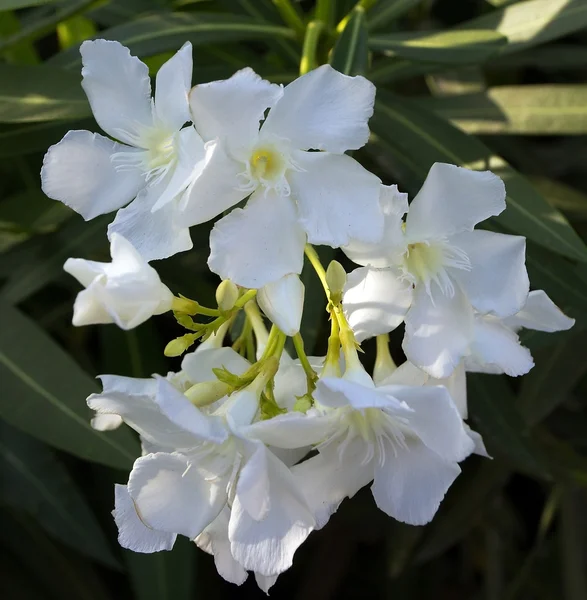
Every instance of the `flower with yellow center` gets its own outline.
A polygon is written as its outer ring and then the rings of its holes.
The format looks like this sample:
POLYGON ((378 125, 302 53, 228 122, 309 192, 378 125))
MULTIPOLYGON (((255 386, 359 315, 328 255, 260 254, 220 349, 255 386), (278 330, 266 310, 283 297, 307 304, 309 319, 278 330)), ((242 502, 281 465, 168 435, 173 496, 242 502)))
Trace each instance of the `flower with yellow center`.
POLYGON ((526 302, 529 286, 525 265, 525 238, 473 229, 476 224, 491 216, 498 215, 505 207, 505 189, 502 181, 490 172, 477 172, 447 164, 435 163, 421 189, 408 208, 407 195, 399 193, 396 187, 381 187, 381 202, 385 221, 383 239, 374 245, 354 241, 343 249, 352 260, 363 266, 349 275, 343 303, 350 324, 359 339, 389 332, 405 321, 406 327, 403 348, 409 360, 437 379, 447 378, 463 357, 470 353, 474 337, 474 312, 494 315, 501 318, 516 314, 526 302))
POLYGON ((109 229, 109 238, 114 232, 124 236, 147 260, 163 258, 192 247, 188 229, 175 217, 181 195, 186 189, 205 157, 204 143, 193 126, 183 127, 191 120, 188 101, 192 70, 191 43, 186 43, 157 73, 155 96, 152 100, 148 67, 118 42, 102 40, 85 41, 80 48, 83 63, 82 84, 97 122, 112 139, 86 131, 70 131, 60 142, 49 149, 45 157, 41 175, 43 191, 50 197, 61 201, 88 219, 119 209, 134 199, 127 207, 120 211, 109 229))
POLYGON ((190 94, 191 114, 195 127, 206 143, 206 165, 192 184, 182 204, 182 218, 186 224, 193 225, 212 219, 250 196, 244 208, 235 210, 216 223, 210 238, 211 253, 209 263, 212 271, 245 287, 260 288, 290 274, 300 274, 303 262, 303 249, 306 242, 339 247, 353 238, 376 242, 382 233, 382 221, 378 198, 380 181, 344 152, 364 146, 369 136, 367 122, 373 111, 375 87, 363 77, 348 77, 324 65, 299 78, 284 88, 262 79, 249 68, 241 70, 229 79, 195 86, 190 94))

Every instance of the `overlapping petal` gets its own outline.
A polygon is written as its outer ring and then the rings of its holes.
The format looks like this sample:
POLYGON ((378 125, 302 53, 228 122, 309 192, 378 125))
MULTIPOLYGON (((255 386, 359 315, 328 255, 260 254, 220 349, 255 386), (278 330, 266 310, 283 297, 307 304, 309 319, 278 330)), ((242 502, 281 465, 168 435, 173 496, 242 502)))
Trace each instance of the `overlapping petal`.
POLYGON ((503 317, 515 314, 526 304, 529 290, 529 281, 525 263, 525 255, 526 245, 524 237, 479 230, 464 232, 453 237, 450 242, 466 252, 470 262, 470 270, 451 269, 451 274, 461 285, 472 305, 481 313, 490 313, 503 317))
POLYGON ((463 292, 457 287, 452 299, 436 290, 432 298, 426 291, 423 285, 417 286, 412 306, 405 317, 406 331, 402 347, 408 359, 413 363, 437 379, 447 378, 453 371, 466 353, 473 338, 473 309, 463 292))
POLYGON ((322 244, 338 247, 346 245, 353 239, 369 242, 378 242, 383 233, 383 219, 379 203, 380 179, 361 166, 358 162, 346 155, 331 154, 326 152, 303 152, 295 151, 292 158, 300 170, 292 170, 288 175, 293 197, 297 203, 300 223, 308 235, 308 242, 315 244, 322 244))
POLYGON ((95 118, 102 129, 112 137, 135 146, 137 138, 144 129, 152 126, 153 122, 151 98, 151 90, 148 67, 136 57, 131 55, 129 49, 118 42, 100 39, 83 42, 80 48, 83 66, 82 71, 82 86, 87 96, 95 118))
POLYGON ((479 172, 443 163, 434 163, 420 191, 411 203, 406 222, 406 234, 409 242, 416 242, 446 238, 460 232, 470 230, 478 223, 492 216, 500 214, 506 207, 505 200, 506 195, 504 183, 501 179, 489 171, 479 172))
POLYGON ((359 341, 392 331, 402 323, 411 305, 413 296, 413 287, 408 281, 402 280, 400 272, 394 268, 384 269, 378 269, 367 267, 362 267, 351 272, 348 276, 343 298, 344 311, 350 325, 359 341))
POLYGON ((554 303, 543 290, 530 291, 527 301, 523 308, 516 314, 503 320, 505 325, 516 330, 520 328, 525 328, 547 332, 553 332, 567 330, 574 326, 575 320, 566 316, 554 303))
POLYGON ((62 202, 80 214, 86 220, 117 210, 132 200, 145 184, 144 176, 138 169, 126 170, 118 170, 110 157, 117 152, 135 152, 132 148, 114 142, 98 134, 85 131, 74 130, 68 132, 60 142, 50 147, 44 158, 41 174, 41 183, 44 193, 49 197, 62 202))
POLYGON ((260 122, 263 118, 266 110, 274 105, 281 97, 283 93, 282 87, 264 80, 248 67, 237 72, 230 79, 197 85, 190 92, 190 103, 192 118, 196 128, 205 141, 220 139, 226 143, 230 153, 240 160, 248 159, 248 153, 258 138, 260 122))
POLYGON ((260 288, 291 273, 300 274, 302 269, 306 237, 304 232, 298 224, 294 205, 289 198, 282 198, 271 192, 258 191, 249 200, 245 209, 236 209, 215 224, 210 236, 211 255, 208 262, 209 268, 223 279, 229 279, 239 285, 250 288, 260 288))
POLYGON ((302 76, 286 86, 282 97, 272 109, 263 125, 261 135, 268 136, 274 135, 288 140, 292 148, 305 150, 314 149, 337 153, 358 149, 367 142, 369 135, 367 123, 373 112, 375 93, 375 86, 362 76, 349 77, 335 70, 328 65, 323 65, 302 76))

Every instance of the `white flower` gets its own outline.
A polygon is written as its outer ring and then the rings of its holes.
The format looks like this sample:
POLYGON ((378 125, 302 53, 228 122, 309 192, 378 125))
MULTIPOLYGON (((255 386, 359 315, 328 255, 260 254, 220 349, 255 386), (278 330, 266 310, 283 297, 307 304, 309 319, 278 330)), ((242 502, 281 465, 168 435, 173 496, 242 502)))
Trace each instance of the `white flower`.
POLYGON ((525 265, 525 238, 473 229, 476 224, 493 215, 497 215, 505 209, 505 189, 502 181, 490 172, 477 172, 447 164, 436 163, 432 167, 421 190, 412 202, 404 226, 401 219, 407 208, 407 198, 395 188, 382 188, 381 201, 385 217, 385 232, 380 243, 369 245, 354 242, 343 249, 352 260, 366 266, 353 271, 349 276, 343 302, 348 320, 359 339, 388 332, 405 320, 406 327, 403 348, 409 360, 436 378, 446 378, 466 354, 474 336, 474 310, 502 318, 518 313, 528 297, 529 283, 525 265))
POLYGON ((190 119, 188 97, 192 73, 192 48, 189 42, 161 67, 157 75, 155 96, 152 100, 148 67, 118 42, 102 40, 85 41, 80 48, 83 64, 82 83, 96 120, 102 129, 119 143, 96 133, 85 131, 71 131, 47 152, 41 173, 43 191, 51 198, 61 201, 88 219, 117 210, 136 198, 129 206, 119 212, 108 233, 118 232, 127 238, 148 260, 166 257, 192 247, 188 228, 176 218, 178 197, 186 188, 197 164, 205 158, 203 142, 193 126, 183 127, 190 119))
MULTIPOLYGON (((468 413, 465 362, 460 363, 449 377, 444 379, 435 379, 408 361, 401 365, 390 375, 378 384, 383 386, 390 385, 429 386, 444 386, 448 391, 462 419, 468 419, 468 413)), ((466 432, 473 441, 475 446, 474 453, 482 456, 489 457, 485 448, 481 435, 471 429, 467 423, 463 424, 466 432)))
POLYGON ((367 142, 369 133, 367 122, 373 111, 375 87, 363 77, 348 77, 324 65, 294 81, 285 88, 263 80, 249 68, 241 70, 229 79, 195 86, 190 95, 192 118, 197 130, 206 143, 206 166, 192 184, 183 201, 183 217, 187 225, 193 225, 213 218, 252 194, 245 208, 235 210, 218 222, 212 232, 209 264, 212 271, 245 287, 259 288, 288 274, 301 272, 305 242, 338 246, 348 243, 351 238, 376 242, 383 230, 378 202, 379 179, 343 152, 361 147, 367 142))
POLYGON ((474 443, 466 431, 460 414, 445 386, 417 387, 398 385, 387 385, 376 387, 366 372, 352 373, 347 372, 344 378, 324 377, 318 381, 315 397, 334 427, 317 447, 319 454, 292 469, 313 508, 318 528, 323 526, 345 497, 351 497, 362 487, 373 480, 372 493, 379 508, 392 517, 410 524, 421 525, 431 520, 447 490, 460 472, 458 463, 473 451, 474 443))
MULTIPOLYGON (((103 393, 90 396, 87 404, 100 414, 116 414, 137 431, 153 451, 137 460, 129 478, 128 492, 143 523, 158 533, 181 534, 193 539, 211 527, 220 526, 216 519, 227 510, 230 556, 245 570, 253 570, 261 576, 272 577, 289 568, 295 551, 313 529, 314 518, 303 496, 296 488, 292 473, 256 436, 251 424, 259 412, 260 385, 256 381, 250 386, 200 410, 189 401, 191 388, 184 394, 165 379, 145 380, 105 377, 103 393)), ((214 379, 213 367, 224 367, 237 374, 242 373, 249 363, 229 348, 213 348, 187 356, 182 365, 187 378, 198 386, 214 379)), ((128 532, 123 538, 130 549, 146 547, 142 534, 135 541, 128 532)), ((131 531, 134 526, 132 521, 123 531, 131 531)))
POLYGON ((573 326, 575 321, 565 315, 541 289, 530 292, 526 303, 520 311, 510 317, 502 318, 492 315, 476 314, 474 322, 474 337, 464 363, 468 371, 497 374, 505 373, 511 376, 525 375, 534 365, 530 351, 520 343, 517 333, 519 329, 524 328, 547 332, 553 332, 567 330, 573 326))
POLYGON ((73 324, 77 326, 93 324, 115 323, 123 329, 130 329, 139 325, 154 315, 163 313, 171 309, 173 294, 161 281, 157 273, 125 238, 113 233, 111 241, 112 263, 104 263, 75 258, 68 259, 64 265, 64 270, 75 277, 86 289, 79 293, 74 304, 73 324))
POLYGON ((284 333, 289 336, 293 336, 299 332, 302 317, 305 291, 305 287, 298 276, 294 274, 288 274, 275 282, 266 285, 260 289, 256 297, 259 306, 270 320, 284 333))

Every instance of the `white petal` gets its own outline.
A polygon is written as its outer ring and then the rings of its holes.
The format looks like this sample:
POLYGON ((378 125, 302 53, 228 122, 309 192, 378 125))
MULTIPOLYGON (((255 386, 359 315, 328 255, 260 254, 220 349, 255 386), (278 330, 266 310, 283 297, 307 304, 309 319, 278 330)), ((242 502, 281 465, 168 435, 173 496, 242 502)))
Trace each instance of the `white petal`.
POLYGON ((156 76, 155 101, 155 113, 158 121, 171 130, 178 130, 187 122, 191 120, 189 108, 188 95, 191 88, 192 72, 192 46, 190 42, 186 42, 178 52, 161 66, 156 76))
POLYGON ((186 354, 181 364, 182 370, 186 372, 189 378, 193 383, 197 383, 216 380, 217 378, 213 371, 216 368, 224 368, 236 375, 240 375, 246 371, 251 365, 247 360, 230 347, 223 347, 221 348, 211 348, 193 352, 186 354))
POLYGON ((474 446, 472 441, 465 430, 462 418, 447 389, 443 386, 425 386, 421 387, 405 386, 385 386, 377 389, 404 403, 414 411, 406 418, 408 428, 412 430, 426 446, 447 461, 461 461, 473 452, 474 446))
POLYGON ((343 298, 343 308, 349 323, 358 341, 389 332, 393 330, 403 322, 406 314, 412 303, 413 291, 411 284, 400 278, 400 273, 395 269, 379 269, 367 267, 362 267, 351 272, 348 276, 343 298))
POLYGON ((285 408, 289 411, 292 411, 297 398, 296 397, 304 395, 307 390, 307 381, 305 373, 301 365, 292 363, 288 365, 281 364, 274 380, 274 395, 277 403, 280 407, 285 408))
POLYGON ((193 246, 188 227, 182 226, 178 213, 177 202, 168 203, 153 214, 152 209, 159 196, 162 186, 148 188, 140 193, 137 198, 126 207, 118 211, 115 220, 108 226, 108 235, 111 240, 114 234, 119 234, 128 240, 147 261, 167 258, 181 252, 190 250, 193 246))
POLYGON ((143 128, 152 126, 151 90, 148 67, 137 58, 131 55, 129 50, 117 41, 98 40, 86 41, 80 47, 83 65, 82 72, 82 86, 89 100, 95 119, 103 130, 114 138, 135 145, 135 137, 143 128))
POLYGON ((432 520, 446 492, 461 471, 457 463, 449 462, 444 460, 421 443, 410 444, 407 448, 392 446, 388 440, 384 439, 386 461, 382 464, 376 463, 374 482, 372 486, 372 492, 377 505, 382 511, 400 521, 413 525, 423 525, 432 520))
POLYGON ((511 376, 519 376, 528 373, 534 365, 530 351, 521 344, 516 333, 502 324, 497 319, 478 317, 475 320, 475 338, 471 348, 471 360, 467 361, 467 370, 485 372, 485 368, 489 367, 492 373, 496 372, 505 373, 511 376), (474 364, 480 365, 476 369, 474 364))
POLYGON ((288 175, 293 197, 297 203, 300 223, 308 235, 308 242, 315 244, 322 244, 338 247, 346 245, 353 239, 369 242, 376 242, 381 239, 383 232, 383 216, 379 203, 380 180, 349 156, 332 154, 324 152, 303 152, 295 151, 292 157, 301 170, 291 170, 288 175))
POLYGON ((464 364, 462 361, 449 377, 444 379, 432 379, 429 381, 429 385, 444 385, 448 390, 462 418, 467 420, 468 416, 467 396, 466 373, 464 364))
POLYGON ((265 576, 255 572, 255 580, 259 588, 268 595, 269 594, 269 590, 276 582, 278 578, 278 575, 270 576, 265 576))
POLYGON ((154 529, 184 535, 192 539, 198 535, 215 519, 226 502, 226 492, 222 493, 221 489, 207 481, 195 466, 188 468, 190 464, 184 455, 177 454, 158 453, 145 456, 136 460, 128 482, 128 491, 143 522, 154 529))
POLYGON ((471 263, 471 271, 450 269, 451 275, 460 282, 470 302, 478 311, 504 317, 517 313, 526 303, 529 290, 529 281, 525 263, 525 237, 508 235, 486 231, 477 230, 470 232, 464 232, 451 238, 450 243, 465 251, 471 263))
MULTIPOLYGON (((265 470, 266 484, 261 488, 256 488, 256 492, 263 489, 265 496, 256 498, 257 503, 267 507, 262 520, 257 520, 250 510, 249 502, 245 510, 241 481, 250 461, 242 471, 237 484, 237 491, 233 504, 229 527, 229 536, 233 556, 244 568, 266 576, 275 576, 292 566, 294 552, 305 540, 314 527, 315 521, 288 468, 264 448, 265 462, 262 466, 265 470)), ((261 474, 253 475, 249 479, 253 481, 261 474)), ((250 489, 252 500, 255 496, 250 489)))
POLYGON ((243 431, 248 438, 259 440, 266 444, 279 448, 292 449, 314 445, 323 441, 333 429, 336 423, 332 416, 291 412, 286 414, 279 415, 271 419, 256 422, 243 431))
POLYGON ((160 376, 156 376, 158 383, 155 400, 162 412, 173 424, 188 431, 201 440, 221 444, 228 438, 228 433, 221 420, 217 417, 206 415, 188 401, 186 396, 178 390, 164 378, 160 376))
POLYGON ((574 326, 575 320, 566 316, 552 301, 543 290, 530 291, 526 304, 517 314, 507 318, 502 322, 507 326, 514 329, 525 328, 547 332, 553 332, 567 330, 574 326))
POLYGON ((163 414, 155 401, 156 385, 155 380, 137 380, 129 378, 110 376, 101 376, 104 389, 102 393, 93 394, 88 397, 87 403, 90 408, 96 411, 97 415, 119 415, 131 427, 149 442, 163 447, 175 449, 188 449, 192 448, 200 443, 200 439, 184 427, 175 425, 167 416, 163 414), (137 381, 139 385, 144 384, 144 389, 133 387, 137 381))
POLYGON ((167 532, 157 531, 145 525, 139 517, 132 499, 128 492, 127 486, 115 484, 115 507, 113 513, 114 519, 118 528, 118 542, 124 548, 141 553, 150 553, 172 549, 176 538, 176 534, 167 532))
POLYGON ((237 284, 249 288, 260 288, 290 273, 300 274, 302 270, 306 237, 296 220, 295 208, 289 198, 279 197, 271 192, 258 191, 252 196, 244 209, 236 209, 215 224, 210 236, 211 255, 208 262, 209 268, 223 279, 230 279, 237 284))
POLYGON ((226 506, 211 524, 194 540, 198 547, 206 552, 214 555, 214 560, 217 571, 226 581, 240 586, 247 579, 248 573, 232 556, 230 548, 230 542, 228 538, 228 526, 230 515, 230 509, 226 506))
POLYGON ((97 415, 91 419, 91 425, 93 429, 100 431, 109 431, 114 430, 121 426, 124 420, 118 415, 110 414, 104 414, 102 415, 97 415))
POLYGON ((284 333, 289 336, 293 336, 299 332, 303 309, 305 288, 298 275, 294 274, 289 274, 274 282, 266 285, 260 289, 257 295, 257 301, 261 309, 270 320, 284 333))
MULTIPOLYGON (((107 311, 103 303, 98 300, 90 287, 89 289, 83 290, 78 294, 74 302, 72 324, 77 327, 89 325, 114 323, 115 321, 111 313, 107 311)), ((77 259, 69 259, 63 267, 66 271, 70 261, 77 259)))
POLYGON ((155 212, 168 203, 177 200, 183 202, 183 197, 189 185, 199 176, 205 165, 205 159, 206 153, 203 141, 193 126, 189 126, 184 128, 175 135, 173 143, 176 156, 176 163, 170 174, 162 180, 157 191, 159 197, 153 205, 151 210, 155 212))
POLYGON ((317 383, 315 398, 319 404, 332 408, 341 408, 350 406, 357 410, 363 410, 367 408, 384 408, 403 415, 409 415, 411 411, 395 398, 375 387, 371 388, 342 378, 332 377, 322 377, 317 383))
POLYGON ((204 164, 201 170, 190 184, 181 202, 182 219, 186 225, 191 226, 202 223, 212 219, 233 206, 237 204, 247 196, 249 192, 240 189, 239 173, 244 171, 245 165, 233 159, 227 152, 226 145, 220 140, 206 142, 204 164))
POLYGON ((441 379, 449 376, 466 353, 473 338, 473 310, 467 299, 458 286, 455 286, 455 295, 451 298, 434 289, 434 300, 428 295, 423 285, 418 284, 412 305, 405 318, 406 331, 402 347, 408 359, 417 366, 436 378, 441 379))
POLYGON ((323 65, 295 80, 285 88, 283 96, 269 114, 262 128, 262 136, 274 135, 289 140, 293 148, 306 150, 316 149, 339 153, 360 148, 367 143, 369 132, 367 123, 372 114, 375 96, 375 86, 363 77, 349 77, 338 72, 328 65, 323 65))
POLYGON ((190 92, 190 104, 193 121, 200 135, 207 141, 217 138, 226 140, 230 151, 235 157, 241 160, 248 158, 247 154, 258 138, 259 126, 266 110, 274 105, 283 93, 282 87, 264 80, 248 67, 237 72, 230 79, 197 85, 190 92))
POLYGON ((505 187, 501 179, 489 171, 478 172, 444 163, 434 163, 420 191, 410 205, 406 223, 406 234, 410 241, 416 242, 447 237, 466 230, 472 230, 476 224, 492 216, 500 214, 506 207, 505 199, 506 195, 505 187))
POLYGON ((354 262, 360 265, 384 268, 396 264, 396 257, 401 256, 406 249, 405 236, 403 230, 403 216, 408 210, 407 194, 399 192, 396 185, 388 186, 380 185, 380 205, 383 216, 383 235, 380 241, 373 243, 367 243, 351 240, 349 244, 342 248, 345 254, 354 262))
POLYGON ((144 185, 144 177, 138 169, 122 171, 116 169, 111 159, 112 154, 119 152, 133 152, 133 149, 114 142, 100 135, 86 131, 69 131, 60 142, 50 147, 45 155, 41 172, 41 185, 44 192, 48 197, 62 202, 80 214, 86 220, 117 210, 133 199, 144 185))
POLYGON ((372 463, 364 464, 365 449, 364 443, 360 438, 350 441, 341 457, 336 446, 332 444, 321 450, 319 454, 291 468, 299 488, 303 492, 316 520, 316 529, 321 529, 328 521, 330 517, 338 508, 345 497, 350 498, 373 479, 373 470, 372 463))

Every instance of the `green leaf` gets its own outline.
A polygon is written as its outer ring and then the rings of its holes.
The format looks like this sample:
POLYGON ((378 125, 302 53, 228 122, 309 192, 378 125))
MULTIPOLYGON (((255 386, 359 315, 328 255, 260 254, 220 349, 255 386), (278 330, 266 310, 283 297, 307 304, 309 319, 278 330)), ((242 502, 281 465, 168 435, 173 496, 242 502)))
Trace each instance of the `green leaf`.
POLYGON ((396 151, 395 159, 404 164, 421 185, 433 162, 446 162, 480 170, 492 170, 504 180, 506 185, 508 208, 496 218, 497 222, 514 232, 525 236, 557 253, 582 261, 587 261, 587 248, 562 214, 547 203, 525 179, 477 139, 462 132, 438 116, 388 92, 379 90, 374 117, 371 122, 372 131, 396 151))
MULTIPOLYGON (((99 576, 90 563, 72 551, 50 539, 34 521, 22 512, 3 510, 0 514, 0 541, 4 548, 8 548, 10 552, 3 554, 3 564, 5 554, 17 557, 25 570, 29 580, 33 580, 41 589, 41 595, 37 595, 34 600, 61 600, 67 598, 78 600, 112 600, 112 593, 106 589, 103 576, 99 576)), ((20 592, 12 596, 2 596, 8 598, 21 598, 20 592)))
POLYGON ((90 411, 84 402, 88 395, 98 390, 97 384, 42 330, 32 321, 10 305, 2 303, 0 311, 0 378, 2 382, 2 394, 0 398, 0 416, 12 425, 55 447, 85 459, 121 469, 128 469, 140 452, 137 441, 126 427, 114 432, 102 433, 94 430, 90 425, 90 411))
POLYGON ((45 152, 49 146, 60 141, 67 131, 71 129, 79 129, 96 130, 96 124, 94 119, 86 119, 79 121, 73 121, 45 122, 29 124, 10 125, 0 126, 0 158, 11 158, 36 152, 45 152))
POLYGON ((555 70, 580 68, 587 66, 587 47, 577 44, 561 44, 549 44, 543 47, 533 48, 513 54, 501 55, 490 60, 489 63, 491 67, 508 68, 521 68, 532 67, 547 70, 555 70))
POLYGON ((356 8, 353 12, 337 42, 332 52, 330 59, 330 64, 339 71, 347 75, 364 75, 367 69, 369 59, 367 41, 367 32, 365 22, 365 11, 360 8, 356 8))
POLYGON ((118 563, 112 554, 102 530, 72 478, 49 447, 23 434, 0 421, 0 468, 2 483, 0 494, 3 502, 19 510, 27 510, 47 532, 72 548, 111 567, 118 567, 118 563))
POLYGON ((380 0, 373 9, 369 12, 368 19, 368 26, 370 30, 378 29, 388 24, 418 5, 423 3, 423 0, 380 0))
POLYGON ((583 335, 575 335, 569 340, 565 340, 553 347, 534 354, 535 366, 528 375, 523 378, 519 397, 520 409, 528 425, 535 425, 544 419, 562 403, 568 400, 570 394, 587 371, 587 361, 577 360, 585 348, 585 340, 583 335))
POLYGON ((38 6, 44 4, 48 4, 56 0, 0 0, 0 12, 5 11, 26 8, 34 6, 38 6))
POLYGON ((548 200, 551 205, 564 212, 570 214, 573 220, 583 220, 587 219, 587 195, 574 188, 555 180, 542 177, 531 177, 530 180, 533 186, 548 200))
MULTIPOLYGON (((16 304, 30 296, 55 279, 63 275, 63 265, 66 259, 81 254, 86 254, 96 249, 105 247, 106 241, 105 228, 111 217, 105 216, 95 219, 89 224, 76 215, 69 219, 65 226, 55 233, 45 236, 40 236, 30 241, 28 250, 34 257, 19 269, 14 270, 0 291, 0 299, 16 304)), ((5 258, 10 261, 10 255, 5 258)))
POLYGON ((369 45, 371 49, 385 52, 389 56, 398 56, 415 61, 421 61, 430 63, 465 64, 482 62, 494 54, 507 43, 507 38, 493 30, 453 30, 429 33, 410 32, 373 36, 369 37, 369 45))
POLYGON ((516 52, 562 37, 579 30, 587 26, 587 3, 583 0, 530 0, 502 8, 461 24, 458 28, 465 29, 494 29, 508 38, 508 44, 502 47, 500 53, 505 54, 516 52))
POLYGON ((70 2, 60 6, 54 13, 46 17, 36 20, 30 22, 18 32, 10 36, 0 40, 0 53, 4 53, 7 50, 26 41, 34 41, 53 31, 59 23, 91 9, 92 7, 100 4, 103 0, 80 0, 77 2, 70 2))
POLYGON ((91 115, 89 104, 80 85, 80 76, 62 69, 39 66, 23 66, 0 64, 0 78, 3 82, 0 92, 0 123, 29 123, 41 121, 71 120, 77 119, 91 115))
POLYGON ((141 554, 124 550, 124 556, 130 573, 130 577, 136 600, 191 600, 194 596, 197 562, 196 547, 194 543, 182 537, 178 537, 172 551, 149 554, 141 554))
MULTIPOLYGON (((101 32, 100 37, 105 39, 116 40, 127 46, 134 55, 143 56, 150 56, 168 51, 176 51, 188 40, 195 46, 206 44, 252 40, 275 39, 295 39, 295 33, 286 27, 260 22, 255 19, 242 16, 207 13, 175 13, 150 15, 101 32)), ((49 60, 46 64, 75 69, 82 67, 78 47, 73 47, 49 60)))
POLYGON ((516 467, 522 471, 542 478, 549 475, 543 459, 537 447, 526 432, 526 426, 519 411, 516 406, 516 399, 505 378, 492 375, 469 374, 467 379, 468 405, 471 418, 474 424, 473 428, 481 433, 490 455, 506 458, 516 467))
POLYGON ((446 97, 432 97, 419 100, 421 105, 433 111, 468 133, 481 134, 581 135, 587 133, 587 85, 534 85, 494 87, 485 92, 446 97))

